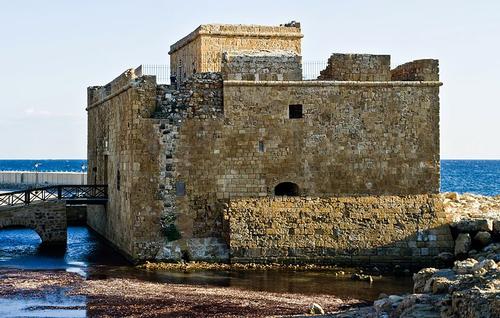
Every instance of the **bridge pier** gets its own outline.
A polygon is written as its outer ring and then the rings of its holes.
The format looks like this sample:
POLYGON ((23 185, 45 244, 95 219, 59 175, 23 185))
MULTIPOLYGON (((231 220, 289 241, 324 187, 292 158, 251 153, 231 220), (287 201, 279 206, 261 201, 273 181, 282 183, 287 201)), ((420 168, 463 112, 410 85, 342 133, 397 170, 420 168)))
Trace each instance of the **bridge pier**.
POLYGON ((29 228, 35 230, 40 237, 43 245, 65 245, 67 241, 67 228, 66 205, 66 201, 49 200, 51 201, 37 202, 28 205, 6 206, 0 207, 0 229, 19 226, 29 228))

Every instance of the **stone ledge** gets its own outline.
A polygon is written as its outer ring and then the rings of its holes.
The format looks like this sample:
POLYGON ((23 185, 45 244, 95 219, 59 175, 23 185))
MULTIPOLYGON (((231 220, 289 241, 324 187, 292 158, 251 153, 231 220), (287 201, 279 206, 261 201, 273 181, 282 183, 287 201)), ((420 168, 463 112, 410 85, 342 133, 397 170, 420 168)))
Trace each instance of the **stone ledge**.
POLYGON ((201 25, 186 36, 179 40, 170 47, 169 54, 172 54, 196 39, 198 36, 203 35, 234 37, 238 36, 253 37, 273 37, 296 38, 302 38, 303 34, 300 32, 300 28, 275 26, 245 25, 201 25), (236 30, 228 31, 224 31, 218 30, 221 26, 228 28, 232 27, 236 30), (266 28, 270 30, 283 30, 287 32, 271 31, 258 32, 261 28, 266 28), (298 32, 290 32, 291 29, 296 29, 298 32))
POLYGON ((225 86, 286 86, 309 87, 317 87, 340 86, 376 87, 438 87, 443 85, 443 83, 438 81, 385 81, 381 82, 363 81, 318 81, 314 80, 310 81, 255 81, 233 80, 227 80, 223 82, 225 86))

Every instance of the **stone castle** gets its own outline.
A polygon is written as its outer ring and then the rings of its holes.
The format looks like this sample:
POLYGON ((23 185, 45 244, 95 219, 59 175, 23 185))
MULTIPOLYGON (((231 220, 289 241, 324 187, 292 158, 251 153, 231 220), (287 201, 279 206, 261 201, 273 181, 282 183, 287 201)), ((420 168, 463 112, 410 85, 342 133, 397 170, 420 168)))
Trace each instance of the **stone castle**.
POLYGON ((300 23, 293 22, 279 26, 241 25, 203 25, 170 47, 171 85, 158 85, 155 76, 142 75, 140 69, 126 71, 106 86, 88 87, 88 183, 108 184, 109 201, 105 209, 93 207, 88 210, 88 224, 132 260, 197 260, 243 262, 327 263, 346 264, 397 262, 411 264, 433 263, 439 253, 452 251, 453 243, 439 198, 439 89, 438 60, 416 60, 391 69, 389 55, 333 54, 317 80, 302 80, 301 35, 300 23))

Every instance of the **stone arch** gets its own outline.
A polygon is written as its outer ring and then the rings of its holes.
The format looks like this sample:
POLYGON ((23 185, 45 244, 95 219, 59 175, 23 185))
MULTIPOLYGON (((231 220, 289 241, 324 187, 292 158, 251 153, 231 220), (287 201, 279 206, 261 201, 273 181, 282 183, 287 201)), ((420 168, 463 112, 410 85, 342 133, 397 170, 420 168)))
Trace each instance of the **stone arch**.
POLYGON ((39 226, 33 225, 30 219, 23 219, 15 218, 13 219, 6 219, 1 221, 0 224, 0 230, 4 229, 17 228, 21 228, 30 229, 34 231, 39 237, 41 239, 42 245, 47 239, 46 231, 39 226))
POLYGON ((277 184, 274 189, 274 195, 277 196, 299 196, 300 194, 300 190, 299 186, 295 183, 291 182, 283 182, 278 184, 277 184))
POLYGON ((43 245, 66 245, 67 236, 66 202, 62 201, 48 201, 35 203, 28 205, 22 205, 10 207, 4 207, 0 208, 0 228, 15 227, 15 226, 28 228, 34 230, 40 237, 43 245))

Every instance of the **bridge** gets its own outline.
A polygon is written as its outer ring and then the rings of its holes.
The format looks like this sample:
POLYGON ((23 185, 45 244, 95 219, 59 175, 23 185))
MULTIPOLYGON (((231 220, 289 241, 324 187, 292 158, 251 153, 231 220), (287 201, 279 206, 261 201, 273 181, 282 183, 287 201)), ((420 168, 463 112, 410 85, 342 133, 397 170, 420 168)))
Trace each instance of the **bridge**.
POLYGON ((99 204, 106 204, 107 200, 107 185, 58 185, 10 192, 0 194, 0 229, 3 228, 19 226, 30 228, 36 231, 42 240, 42 244, 49 245, 66 244, 67 236, 67 224, 66 205, 99 204))

